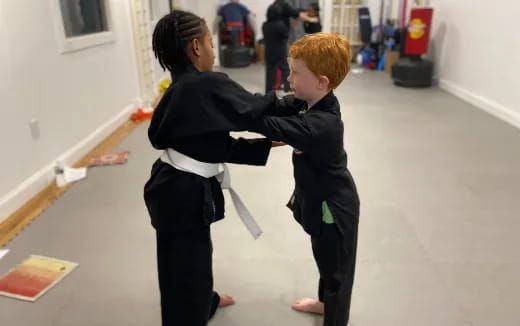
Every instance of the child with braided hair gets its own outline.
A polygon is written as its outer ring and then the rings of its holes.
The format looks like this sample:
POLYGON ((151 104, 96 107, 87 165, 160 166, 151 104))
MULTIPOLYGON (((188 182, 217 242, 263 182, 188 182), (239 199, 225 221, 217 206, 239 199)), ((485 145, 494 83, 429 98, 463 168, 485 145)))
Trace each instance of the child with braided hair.
POLYGON ((211 35, 204 20, 189 12, 175 10, 161 19, 156 25, 153 36, 153 49, 161 66, 171 72, 173 83, 165 93, 155 111, 148 132, 149 139, 154 148, 163 150, 163 155, 153 164, 151 176, 144 188, 145 202, 156 232, 158 273, 161 300, 162 326, 206 326, 208 321, 215 313, 218 307, 234 304, 234 298, 218 294, 213 290, 211 224, 224 218, 224 199, 219 179, 221 162, 254 165, 265 165, 273 143, 267 139, 236 139, 230 136, 229 131, 244 131, 252 128, 261 115, 263 99, 248 92, 222 73, 212 72, 215 56, 213 50, 211 35))

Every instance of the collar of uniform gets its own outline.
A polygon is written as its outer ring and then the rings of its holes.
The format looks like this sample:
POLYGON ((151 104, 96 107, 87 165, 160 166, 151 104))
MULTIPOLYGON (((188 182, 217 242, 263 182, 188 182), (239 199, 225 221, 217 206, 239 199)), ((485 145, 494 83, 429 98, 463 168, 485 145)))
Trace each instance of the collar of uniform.
POLYGON ((173 65, 172 78, 172 80, 176 80, 180 78, 182 76, 188 73, 192 73, 199 72, 192 64, 175 64, 177 65, 173 65))
POLYGON ((331 91, 326 95, 314 105, 311 109, 312 110, 317 110, 333 112, 340 111, 338 110, 337 99, 335 95, 334 95, 333 91, 331 91))

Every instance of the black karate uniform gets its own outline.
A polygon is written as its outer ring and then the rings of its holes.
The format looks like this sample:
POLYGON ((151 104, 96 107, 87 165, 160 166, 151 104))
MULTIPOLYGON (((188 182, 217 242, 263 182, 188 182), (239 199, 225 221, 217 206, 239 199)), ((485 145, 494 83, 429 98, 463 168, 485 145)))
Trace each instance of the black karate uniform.
MULTIPOLYGON (((152 167, 151 176, 144 189, 144 197, 157 237, 158 274, 161 298, 162 326, 205 326, 218 307, 220 297, 213 290, 212 259, 212 247, 209 224, 224 218, 224 199, 220 185, 215 177, 209 178, 178 170, 158 159, 152 167)), ((262 114, 260 97, 254 96, 223 74, 214 72, 199 72, 192 66, 174 68, 174 83, 167 91, 155 111, 148 133, 152 145, 157 149, 171 148, 196 160, 211 163, 227 162, 240 164, 265 165, 272 143, 267 139, 233 139, 228 131, 248 130, 262 114)))
POLYGON ((289 96, 275 102, 269 116, 262 119, 256 130, 273 140, 282 141, 294 147, 292 158, 294 169, 295 189, 288 205, 296 220, 311 237, 313 253, 320 273, 318 296, 325 306, 324 326, 345 326, 348 322, 355 267, 359 213, 359 199, 354 181, 347 167, 347 155, 344 149, 343 138, 344 128, 341 118, 339 102, 332 91, 310 109, 306 111, 306 103, 289 96), (327 220, 326 214, 333 219, 327 220))
POLYGON ((304 10, 299 8, 295 8, 289 4, 284 0, 274 0, 276 1, 272 4, 280 7, 282 12, 282 19, 287 28, 290 28, 290 18, 296 19, 299 18, 300 11, 301 12, 306 10, 304 10))
POLYGON ((265 92, 267 93, 275 88, 276 73, 277 69, 280 69, 282 77, 281 81, 284 86, 284 91, 290 91, 290 85, 287 79, 290 73, 289 65, 287 61, 288 53, 288 47, 289 29, 281 19, 271 20, 270 21, 268 16, 268 21, 264 23, 262 28, 264 37, 265 47, 266 72, 265 83, 265 92))
POLYGON ((300 12, 305 10, 295 8, 283 0, 277 0, 269 7, 275 7, 279 10, 271 12, 268 8, 267 16, 267 20, 262 27, 265 44, 266 66, 265 93, 274 90, 277 69, 280 69, 281 75, 281 82, 283 83, 285 92, 290 92, 290 85, 287 79, 290 73, 289 65, 287 61, 288 53, 288 45, 290 29, 290 17, 295 19, 299 17, 300 12), (275 12, 277 16, 269 16, 275 12))
MULTIPOLYGON (((305 33, 308 34, 318 33, 322 31, 322 26, 320 20, 317 21, 319 22, 314 23, 308 22, 304 22, 303 25, 305 33)), ((319 17, 318 18, 319 20, 319 17)))

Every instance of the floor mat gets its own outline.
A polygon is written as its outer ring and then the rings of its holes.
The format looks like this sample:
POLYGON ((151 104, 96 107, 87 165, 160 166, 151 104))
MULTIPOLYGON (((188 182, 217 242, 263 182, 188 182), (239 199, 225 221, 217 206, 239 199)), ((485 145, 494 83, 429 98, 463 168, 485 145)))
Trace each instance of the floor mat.
POLYGON ((71 262, 56 259, 47 257, 32 255, 32 256, 14 268, 0 279, 0 295, 22 300, 34 302, 60 281, 74 269, 79 265, 71 262))

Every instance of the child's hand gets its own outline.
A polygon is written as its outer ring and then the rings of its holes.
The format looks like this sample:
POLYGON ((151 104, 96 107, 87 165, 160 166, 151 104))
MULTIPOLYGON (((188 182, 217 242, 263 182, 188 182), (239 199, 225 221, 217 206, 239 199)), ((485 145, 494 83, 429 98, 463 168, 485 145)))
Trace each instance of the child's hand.
POLYGON ((276 147, 286 146, 288 144, 283 143, 285 142, 272 141, 272 146, 273 148, 276 147))
POLYGON ((311 17, 305 12, 300 12, 299 17, 302 20, 311 23, 318 23, 319 21, 318 17, 311 17))

